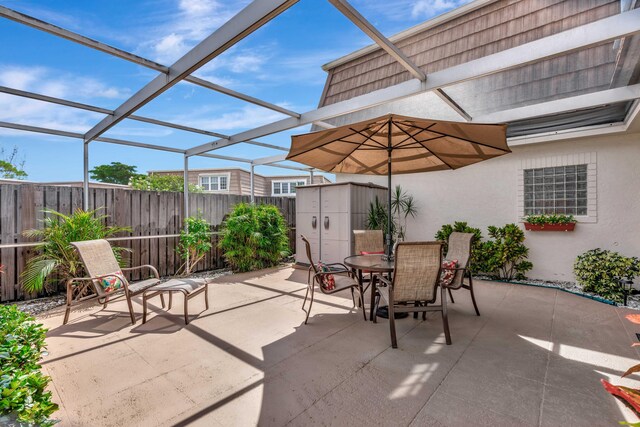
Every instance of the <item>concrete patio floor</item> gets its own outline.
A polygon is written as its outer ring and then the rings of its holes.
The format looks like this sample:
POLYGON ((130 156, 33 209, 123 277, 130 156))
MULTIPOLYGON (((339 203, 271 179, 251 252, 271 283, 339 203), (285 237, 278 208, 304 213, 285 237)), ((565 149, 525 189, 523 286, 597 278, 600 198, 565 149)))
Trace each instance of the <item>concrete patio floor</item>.
POLYGON ((391 349, 388 322, 382 318, 378 324, 363 321, 361 312, 351 309, 350 295, 318 296, 307 326, 300 308, 305 291, 306 271, 283 268, 274 270, 218 278, 209 290, 210 309, 205 312, 202 296, 191 301, 191 324, 184 326, 180 296, 170 313, 160 309, 158 300, 152 301, 150 320, 141 325, 141 301, 137 299, 138 324, 131 326, 124 301, 116 302, 104 310, 95 306, 72 310, 71 323, 63 327, 60 310, 40 319, 50 329, 44 371, 53 378, 54 399, 62 407, 56 414, 63 426, 182 426, 321 425, 352 426, 368 425, 399 426, 613 426, 622 420, 637 421, 632 413, 604 391, 598 380, 605 377, 617 384, 640 386, 638 378, 619 380, 619 375, 640 359, 632 344, 640 327, 624 317, 631 312, 555 290, 477 281, 476 286, 481 317, 475 316, 467 290, 454 292, 456 303, 450 306, 450 321, 453 345, 445 346, 441 318, 432 312, 425 322, 411 318, 397 321, 399 349, 391 349))

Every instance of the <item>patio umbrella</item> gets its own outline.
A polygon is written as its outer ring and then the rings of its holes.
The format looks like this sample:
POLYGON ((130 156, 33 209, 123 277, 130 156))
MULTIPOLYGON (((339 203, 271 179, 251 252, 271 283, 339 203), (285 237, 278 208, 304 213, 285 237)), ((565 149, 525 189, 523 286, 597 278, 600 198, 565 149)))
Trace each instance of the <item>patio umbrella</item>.
POLYGON ((506 142, 506 124, 483 124, 455 122, 407 117, 394 114, 389 114, 384 116, 331 129, 294 136, 287 159, 333 173, 388 175, 388 185, 387 256, 391 253, 391 175, 456 169, 511 152, 506 142))

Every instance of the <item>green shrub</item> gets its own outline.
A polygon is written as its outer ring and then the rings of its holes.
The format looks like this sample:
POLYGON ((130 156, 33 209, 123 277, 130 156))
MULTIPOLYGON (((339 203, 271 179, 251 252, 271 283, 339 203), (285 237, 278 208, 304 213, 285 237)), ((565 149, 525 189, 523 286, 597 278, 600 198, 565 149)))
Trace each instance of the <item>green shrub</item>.
POLYGON ((242 203, 236 205, 223 224, 222 236, 219 246, 223 250, 225 259, 235 272, 244 272, 271 267, 276 265, 289 254, 289 242, 286 221, 276 206, 270 205, 254 205, 242 203))
POLYGON ((640 260, 636 257, 626 257, 616 252, 597 248, 586 252, 577 257, 574 266, 574 271, 577 281, 582 285, 584 290, 618 302, 622 302, 624 295, 623 289, 620 280, 631 280, 640 275, 640 260))
POLYGON ((528 254, 528 249, 524 244, 525 236, 523 230, 519 228, 516 224, 508 224, 503 227, 488 226, 488 234, 491 239, 483 243, 480 255, 480 259, 478 270, 503 280, 524 279, 526 272, 533 268, 533 264, 527 260, 528 254))
POLYGON ((575 223, 576 221, 573 215, 553 214, 540 214, 538 215, 530 215, 525 217, 524 221, 534 225, 555 224, 562 224, 575 223))
POLYGON ((449 224, 443 225, 441 229, 435 234, 435 239, 440 240, 445 242, 444 247, 445 254, 448 248, 448 240, 452 232, 473 233, 474 237, 472 246, 471 263, 471 269, 472 273, 480 272, 479 268, 482 257, 482 249, 483 245, 482 240, 482 234, 480 229, 468 226, 467 222, 462 222, 456 221, 453 225, 449 224))
POLYGON ((17 309, 15 305, 0 305, 0 415, 0 424, 8 426, 11 420, 16 420, 21 425, 51 426, 55 423, 48 418, 58 409, 58 405, 51 401, 51 392, 45 390, 51 378, 41 374, 39 362, 42 353, 46 347, 45 341, 46 329, 41 325, 36 323, 33 317, 17 309))
MULTIPOLYGON (((136 175, 131 178, 129 185, 135 190, 152 191, 183 192, 184 190, 184 177, 181 175, 153 175, 136 175)), ((189 192, 198 193, 202 192, 202 189, 198 186, 189 183, 189 192)))
MULTIPOLYGON (((36 247, 37 255, 29 260, 25 270, 21 275, 22 285, 27 292, 38 292, 42 290, 47 282, 56 272, 62 282, 70 278, 82 276, 83 268, 76 251, 71 244, 72 242, 107 238, 124 231, 131 231, 127 228, 108 226, 104 225, 105 215, 97 215, 98 210, 86 211, 78 209, 72 215, 68 216, 52 210, 44 210, 47 217, 43 220, 44 225, 43 229, 35 229, 22 232, 25 236, 43 241, 36 247)), ((114 247, 114 253, 119 261, 121 261, 121 253, 126 249, 114 247)))
POLYGON ((211 241, 211 226, 199 213, 195 216, 192 216, 185 219, 186 229, 181 230, 180 237, 180 242, 177 249, 179 255, 185 261, 178 271, 179 275, 187 275, 191 273, 198 262, 200 262, 210 250, 212 246, 211 241))

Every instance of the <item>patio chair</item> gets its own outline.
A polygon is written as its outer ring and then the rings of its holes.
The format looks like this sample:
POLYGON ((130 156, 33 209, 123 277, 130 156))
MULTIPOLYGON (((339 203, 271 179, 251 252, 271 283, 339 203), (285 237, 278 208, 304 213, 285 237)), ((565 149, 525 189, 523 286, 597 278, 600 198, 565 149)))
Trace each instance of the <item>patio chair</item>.
POLYGON ((451 344, 451 340, 447 316, 446 295, 445 288, 440 287, 441 305, 431 305, 436 301, 442 262, 442 242, 402 242, 397 245, 395 256, 395 266, 392 280, 380 276, 378 290, 381 296, 388 304, 389 321, 392 347, 397 349, 397 342, 395 324, 395 312, 401 312, 414 313, 423 312, 426 317, 426 311, 441 311, 447 346, 451 344))
POLYGON ((358 290, 359 303, 362 309, 364 318, 366 321, 366 314, 364 306, 364 297, 361 285, 355 278, 352 273, 344 264, 340 263, 324 264, 320 262, 317 264, 313 261, 310 243, 303 234, 301 237, 305 245, 306 253, 309 263, 307 289, 303 303, 302 310, 306 312, 305 324, 307 324, 314 298, 315 285, 317 284, 321 292, 325 294, 332 294, 349 289, 351 293, 354 309, 356 305, 355 296, 355 291, 358 290), (310 303, 307 311, 305 309, 305 304, 310 294, 310 303))
MULTIPOLYGON (((354 255, 375 254, 384 254, 384 238, 382 230, 353 230, 354 238, 354 255)), ((371 283, 373 279, 373 273, 369 271, 358 271, 360 282, 367 282, 371 283), (368 278, 363 278, 361 274, 366 273, 368 274, 368 278)), ((362 291, 366 292, 367 287, 362 291)))
MULTIPOLYGON (((71 243, 77 250, 84 265, 85 270, 89 277, 81 278, 72 278, 67 281, 67 305, 63 325, 68 322, 71 306, 76 302, 84 301, 97 297, 99 302, 106 308, 110 298, 115 295, 124 294, 127 301, 132 324, 136 322, 131 300, 133 296, 141 294, 147 289, 161 282, 156 267, 149 265, 127 268, 120 268, 109 242, 103 239, 75 242, 71 243), (133 283, 128 282, 123 273, 129 271, 139 270, 140 269, 148 269, 152 273, 152 277, 133 283), (90 286, 94 287, 95 295, 83 296, 90 286), (80 298, 74 301, 74 293, 81 296, 80 298)), ((164 308, 164 297, 160 294, 162 306, 164 308)))
POLYGON ((455 275, 450 284, 446 285, 452 303, 455 303, 451 290, 456 290, 462 288, 466 289, 470 291, 472 301, 476 314, 480 315, 477 305, 474 293, 472 276, 470 270, 472 245, 474 237, 473 233, 452 232, 448 241, 448 249, 444 260, 457 260, 457 266, 455 275), (465 275, 468 279, 468 284, 464 283, 465 275))

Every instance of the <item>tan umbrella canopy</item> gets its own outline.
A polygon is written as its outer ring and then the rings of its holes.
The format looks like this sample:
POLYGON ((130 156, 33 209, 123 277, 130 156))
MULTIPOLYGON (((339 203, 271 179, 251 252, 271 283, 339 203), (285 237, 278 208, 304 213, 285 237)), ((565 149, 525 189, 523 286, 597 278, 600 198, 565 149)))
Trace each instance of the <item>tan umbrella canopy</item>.
MULTIPOLYGON (((389 114, 384 116, 335 128, 301 135, 293 136, 291 147, 287 159, 311 166, 329 172, 358 174, 387 175, 389 191, 388 209, 391 210, 391 175, 456 169, 512 152, 506 144, 506 124, 480 124, 455 122, 407 117, 394 114, 389 114)), ((390 245, 390 221, 388 221, 387 249, 390 245)))

